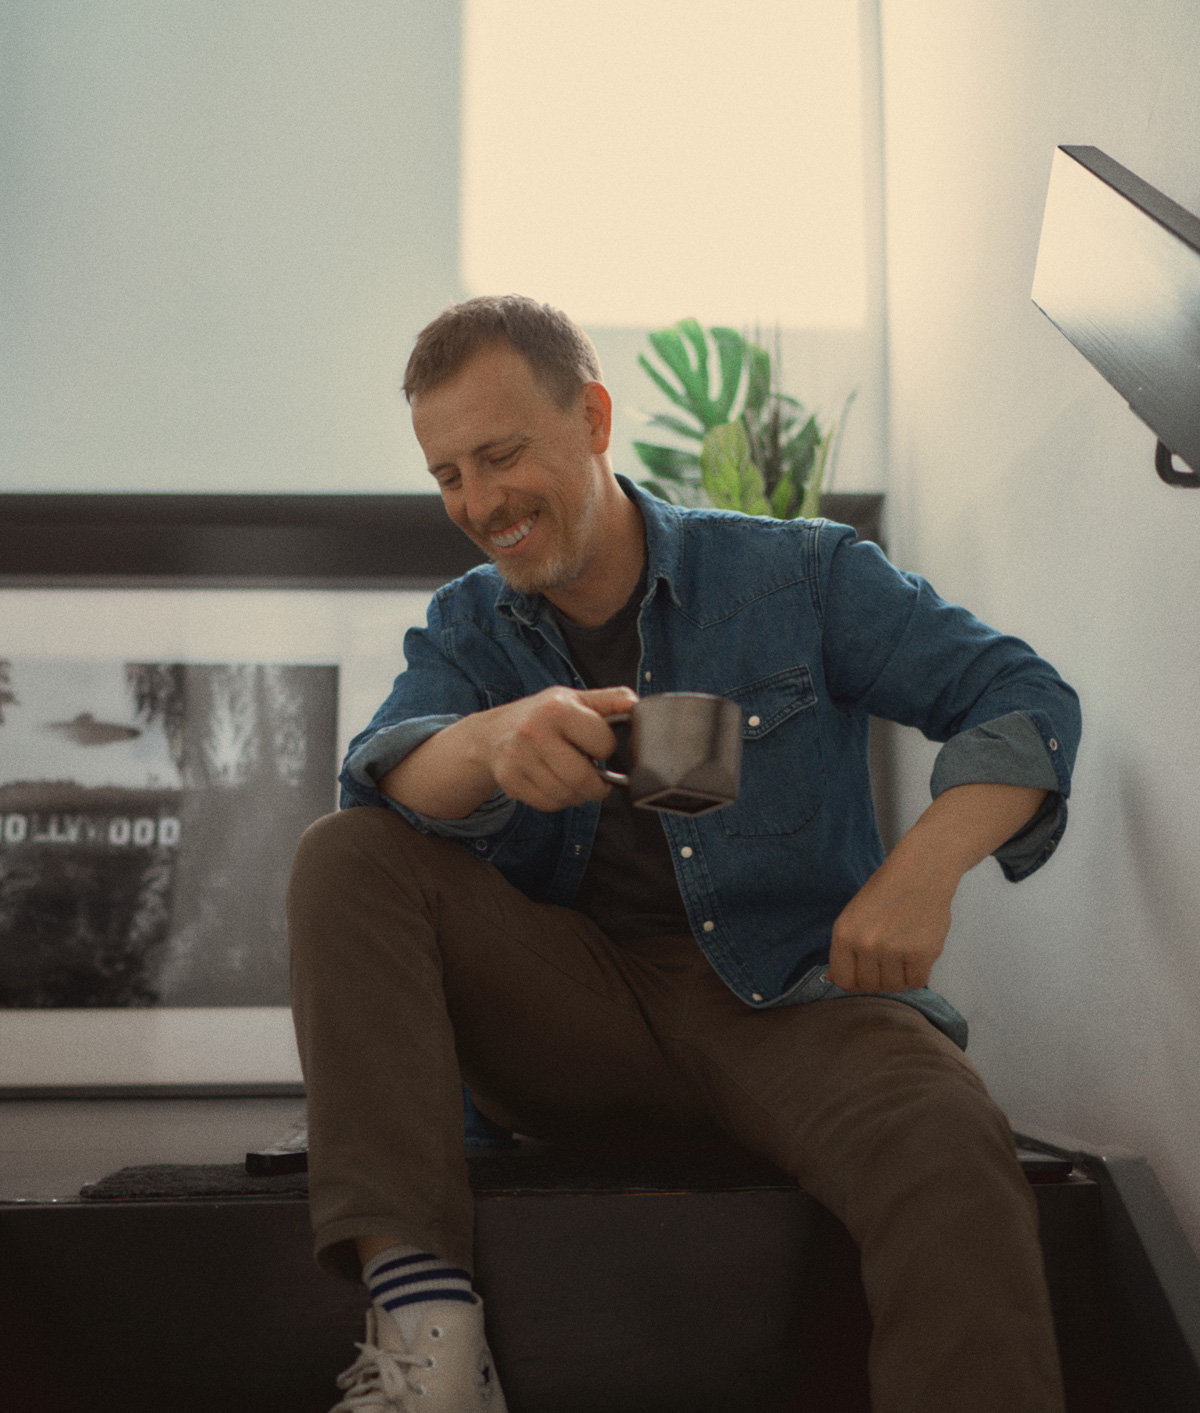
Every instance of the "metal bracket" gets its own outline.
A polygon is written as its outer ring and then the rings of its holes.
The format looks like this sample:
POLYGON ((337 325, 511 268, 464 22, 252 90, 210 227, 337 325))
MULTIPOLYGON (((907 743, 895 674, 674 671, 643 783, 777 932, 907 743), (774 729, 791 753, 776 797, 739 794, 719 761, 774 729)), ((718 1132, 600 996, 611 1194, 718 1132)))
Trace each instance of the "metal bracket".
POLYGON ((1173 453, 1160 439, 1157 443, 1155 458, 1155 468, 1160 478, 1169 485, 1184 488, 1200 488, 1200 473, 1193 471, 1184 472, 1176 469, 1173 459, 1173 453))

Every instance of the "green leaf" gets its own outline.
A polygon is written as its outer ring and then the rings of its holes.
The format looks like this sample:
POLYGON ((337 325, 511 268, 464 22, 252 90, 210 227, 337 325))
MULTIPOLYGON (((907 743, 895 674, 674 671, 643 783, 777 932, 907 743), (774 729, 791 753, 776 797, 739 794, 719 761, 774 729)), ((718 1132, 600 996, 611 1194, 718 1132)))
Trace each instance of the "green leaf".
POLYGON ((754 344, 747 344, 745 352, 748 365, 748 374, 744 408, 744 413, 753 417, 760 413, 765 405, 770 390, 771 372, 771 363, 770 356, 766 349, 754 344))
POLYGON ((797 485, 802 485, 807 482, 821 438, 821 433, 815 416, 810 416, 798 432, 794 432, 789 435, 783 450, 783 460, 797 485))
POLYGON ((685 472, 699 467, 700 459, 697 454, 665 446, 635 441, 633 446, 642 463, 655 475, 682 483, 686 478, 685 472))
POLYGON ((711 405, 711 417, 710 426, 723 424, 728 421, 740 386, 747 345, 741 334, 732 328, 717 326, 709 330, 718 350, 721 375, 721 386, 716 399, 711 405))
POLYGON ((727 424, 711 429, 706 436, 700 456, 702 485, 712 505, 722 509, 740 509, 741 463, 750 459, 744 429, 738 424, 727 424))
POLYGON ((673 387, 650 363, 643 354, 638 354, 638 363, 666 396, 679 407, 698 416, 688 398, 673 387))
POLYGON ((675 375, 684 391, 685 401, 679 404, 686 407, 703 420, 707 406, 707 377, 701 379, 689 358, 684 342, 675 329, 667 329, 651 333, 648 337, 655 350, 675 375))
POLYGON ((806 485, 802 502, 798 514, 798 518, 817 518, 820 514, 820 503, 822 483, 836 425, 836 422, 819 444, 814 459, 814 466, 806 485))
POLYGON ((784 519, 792 518, 791 514, 793 505, 796 499, 795 487, 791 477, 785 468, 771 498, 771 513, 775 518, 784 519))
POLYGON ((715 508, 735 510, 754 515, 770 515, 770 510, 764 495, 761 474, 751 459, 745 429, 740 420, 711 429, 705 438, 700 460, 702 486, 715 508))
MULTIPOLYGON (((683 320, 675 327, 654 332, 648 335, 649 341, 655 350, 679 380, 687 399, 686 405, 707 425, 706 416, 708 404, 708 383, 706 358, 700 367, 694 366, 679 330, 696 321, 683 320)), ((701 346, 704 338, 701 331, 701 346)))
POLYGON ((649 420, 649 425, 660 427, 673 431, 680 435, 699 441, 703 441, 704 430, 698 430, 694 427, 671 415, 659 413, 652 416, 649 420))
POLYGON ((695 383, 698 399, 702 401, 707 410, 710 406, 710 383, 708 365, 708 346, 703 329, 694 318, 684 318, 677 323, 675 328, 691 345, 695 354, 695 383))

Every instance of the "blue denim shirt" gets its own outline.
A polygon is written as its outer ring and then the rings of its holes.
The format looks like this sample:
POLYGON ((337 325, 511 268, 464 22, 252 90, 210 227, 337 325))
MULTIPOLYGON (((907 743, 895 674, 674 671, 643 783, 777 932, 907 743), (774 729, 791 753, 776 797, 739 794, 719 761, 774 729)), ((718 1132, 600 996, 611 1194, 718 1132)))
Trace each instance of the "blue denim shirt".
MULTIPOLYGON (((852 528, 820 519, 788 521, 667 505, 619 478, 642 512, 647 544, 647 585, 639 616, 639 692, 702 691, 733 698, 744 710, 742 789, 737 803, 703 817, 662 816, 692 932, 715 970, 745 1004, 762 1009, 846 995, 826 978, 833 922, 885 857, 873 810, 868 765, 869 717, 875 715, 917 728, 943 746, 933 770, 932 793, 975 780, 1038 786, 1052 791, 1038 816, 996 854, 1007 877, 1019 881, 1048 859, 1065 830, 1071 771, 1082 727, 1077 695, 1026 643, 988 627, 964 609, 943 601, 923 578, 895 569, 873 543, 858 541, 852 528)), ((510 590, 493 565, 475 568, 435 593, 424 629, 411 629, 404 640, 408 665, 368 727, 352 740, 341 775, 342 806, 387 805, 422 831, 457 839, 535 901, 571 905, 588 864, 600 808, 594 801, 547 814, 496 793, 463 821, 431 819, 383 797, 375 782, 432 733, 470 713, 513 701, 555 684, 584 687, 544 599, 510 590)), ((965 1050, 967 1021, 928 986, 886 995, 916 1007, 965 1050)))

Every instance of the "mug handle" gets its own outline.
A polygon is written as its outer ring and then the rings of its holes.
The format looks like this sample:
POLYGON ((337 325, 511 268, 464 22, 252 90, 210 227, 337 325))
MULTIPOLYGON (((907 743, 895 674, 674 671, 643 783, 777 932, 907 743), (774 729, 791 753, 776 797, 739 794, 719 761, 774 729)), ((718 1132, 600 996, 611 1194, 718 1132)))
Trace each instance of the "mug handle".
MULTIPOLYGON (((599 761, 593 760, 594 764, 602 777, 608 782, 627 787, 629 783, 628 775, 610 770, 599 761)), ((631 721, 631 712, 623 712, 604 718, 610 724, 617 724, 631 721)))

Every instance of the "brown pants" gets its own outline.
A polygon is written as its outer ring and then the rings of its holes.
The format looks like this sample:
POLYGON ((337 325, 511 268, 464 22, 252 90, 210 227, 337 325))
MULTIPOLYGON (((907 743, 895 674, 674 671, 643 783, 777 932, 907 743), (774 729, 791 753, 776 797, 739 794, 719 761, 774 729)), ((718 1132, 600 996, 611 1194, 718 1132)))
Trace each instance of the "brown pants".
POLYGON ((717 1132, 776 1162, 844 1223, 861 1250, 863 1281, 873 1322, 869 1372, 875 1413, 1062 1413, 1064 1398, 1033 1195, 1017 1161, 1012 1131, 971 1062, 917 1010, 888 998, 855 996, 766 1011, 751 1010, 726 988, 689 934, 615 945, 583 914, 531 901, 457 843, 421 835, 390 810, 359 807, 321 819, 306 832, 297 851, 288 902, 295 1024, 308 1094, 311 1208, 319 1262, 328 1270, 356 1278, 355 1236, 386 1235, 472 1269, 473 1208, 462 1144, 461 1075, 484 1114, 528 1136, 565 1137, 642 1131, 717 1132))

